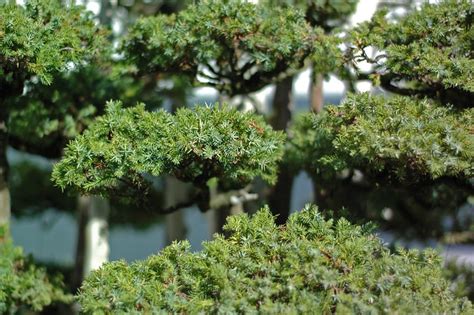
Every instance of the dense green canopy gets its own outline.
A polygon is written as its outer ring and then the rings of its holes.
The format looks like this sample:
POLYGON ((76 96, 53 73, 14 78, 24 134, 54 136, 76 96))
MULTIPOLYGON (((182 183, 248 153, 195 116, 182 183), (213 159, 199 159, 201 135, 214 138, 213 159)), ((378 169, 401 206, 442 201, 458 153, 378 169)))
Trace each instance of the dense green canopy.
POLYGON ((51 84, 53 73, 73 67, 78 64, 86 62, 92 57, 97 56, 104 47, 104 33, 94 22, 91 14, 79 6, 64 6, 57 0, 30 0, 23 6, 12 4, 0 4, 0 89, 3 97, 11 95, 16 96, 21 94, 25 81, 36 75, 42 83, 51 84))
POLYGON ((162 111, 150 112, 145 110, 144 105, 123 109, 120 102, 110 102, 107 107, 105 115, 97 119, 84 133, 69 144, 65 151, 64 157, 55 167, 53 173, 53 181, 62 188, 73 187, 85 193, 98 193, 107 194, 124 185, 129 188, 140 189, 147 188, 145 173, 157 176, 167 174, 173 175, 182 180, 193 183, 199 187, 205 187, 208 180, 215 177, 227 188, 242 187, 258 176, 269 182, 275 182, 277 164, 283 153, 283 134, 272 130, 264 121, 262 117, 251 113, 243 113, 225 106, 196 106, 192 109, 186 108, 179 109, 175 115, 162 111))
POLYGON ((453 113, 448 108, 438 106, 427 100, 418 100, 407 97, 396 97, 388 98, 366 94, 350 95, 340 106, 331 106, 320 115, 308 114, 300 118, 293 128, 290 149, 291 159, 312 174, 329 177, 342 170, 356 168, 375 178, 406 183, 419 181, 432 180, 442 177, 450 177, 462 179, 468 179, 474 176, 474 138, 469 127, 474 120, 474 112, 472 108, 453 113))
POLYGON ((437 4, 424 4, 420 9, 410 13, 397 21, 390 21, 384 17, 386 12, 382 11, 376 14, 371 21, 363 23, 353 30, 348 39, 351 48, 348 53, 349 58, 356 62, 365 61, 370 63, 376 68, 370 75, 373 80, 387 90, 399 94, 415 96, 419 95, 439 99, 444 103, 448 103, 462 107, 470 107, 474 93, 474 4, 469 0, 444 0, 437 4), (367 47, 374 47, 377 53, 373 57, 367 54, 367 47))
POLYGON ((311 25, 323 28, 325 32, 329 32, 345 23, 351 15, 356 9, 357 4, 360 0, 279 0, 261 0, 265 5, 291 7, 301 9, 305 14, 306 19, 311 25))
POLYGON ((455 298, 442 274, 441 256, 431 250, 423 252, 400 250, 392 252, 384 246, 381 240, 369 232, 370 228, 352 225, 346 219, 327 220, 312 206, 291 216, 285 227, 276 226, 269 210, 264 208, 251 218, 246 215, 233 216, 228 219, 225 229, 229 236, 216 235, 213 241, 203 243, 203 251, 194 253, 189 250, 189 242, 175 243, 158 254, 129 265, 123 261, 109 263, 91 274, 85 281, 79 294, 79 302, 85 312, 109 314, 168 313, 215 313, 316 314, 382 313, 413 314, 436 313, 468 314, 474 311, 468 300, 455 298))
POLYGON ((140 19, 131 29, 129 34, 121 46, 126 58, 136 65, 137 69, 142 72, 158 72, 187 74, 192 80, 197 80, 215 87, 220 91, 228 95, 245 94, 259 89, 285 75, 287 71, 302 68, 307 57, 316 50, 323 50, 330 46, 331 42, 326 42, 322 30, 312 28, 306 21, 302 12, 289 8, 285 9, 253 4, 245 1, 235 0, 225 1, 203 0, 172 16, 159 16, 140 19))

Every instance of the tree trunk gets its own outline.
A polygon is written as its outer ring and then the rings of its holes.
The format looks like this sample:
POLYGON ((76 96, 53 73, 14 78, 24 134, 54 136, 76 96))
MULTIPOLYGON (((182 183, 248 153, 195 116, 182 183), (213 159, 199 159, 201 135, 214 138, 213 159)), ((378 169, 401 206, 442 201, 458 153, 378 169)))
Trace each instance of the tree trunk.
MULTIPOLYGON (((289 216, 291 203, 291 198, 294 175, 290 172, 288 168, 283 166, 280 169, 276 185, 271 188, 268 200, 271 210, 277 216, 276 220, 277 224, 284 224, 289 216)), ((293 108, 292 95, 293 77, 289 77, 277 84, 272 106, 273 108, 273 115, 271 123, 274 129, 286 131, 291 121, 292 112, 293 108)))
POLYGON ((90 203, 88 220, 85 229, 85 237, 84 272, 84 276, 87 276, 92 270, 96 270, 104 263, 108 261, 109 254, 108 231, 108 218, 110 210, 109 201, 97 196, 90 196, 91 201, 90 203))
POLYGON ((80 196, 80 194, 77 198, 77 225, 78 233, 76 245, 75 264, 73 273, 72 278, 72 288, 74 293, 80 287, 84 277, 83 271, 84 269, 85 242, 85 227, 87 223, 87 215, 90 202, 90 198, 85 196, 80 196))
POLYGON ((226 211, 226 209, 210 209, 205 213, 208 224, 208 228, 209 238, 211 239, 214 234, 217 233, 222 233, 223 229, 222 228, 228 215, 230 215, 230 211, 226 211))
POLYGON ((74 286, 77 288, 85 277, 93 270, 97 269, 104 263, 108 261, 109 250, 108 235, 108 219, 110 208, 108 200, 102 198, 97 196, 78 196, 78 212, 79 216, 78 221, 78 239, 76 249, 76 262, 74 274, 74 286))
POLYGON ((276 130, 286 131, 291 120, 292 113, 293 109, 292 90, 293 84, 293 77, 288 77, 283 80, 276 85, 276 87, 272 106, 273 110, 273 116, 271 122, 272 127, 276 130))
POLYGON ((323 109, 324 105, 323 84, 323 75, 312 71, 311 75, 310 92, 310 110, 316 113, 320 113, 323 109))
MULTIPOLYGON (((165 207, 171 207, 188 199, 188 185, 171 176, 167 176, 165 180, 165 207)), ((169 244, 176 240, 183 240, 186 238, 187 230, 185 224, 183 215, 182 210, 178 210, 165 216, 166 230, 166 243, 169 244)))
POLYGON ((7 122, 8 118, 6 108, 6 104, 2 104, 0 101, 0 119, 0 225, 8 224, 10 220, 11 215, 10 194, 8 184, 8 173, 9 167, 7 158, 8 138, 8 133, 7 122))

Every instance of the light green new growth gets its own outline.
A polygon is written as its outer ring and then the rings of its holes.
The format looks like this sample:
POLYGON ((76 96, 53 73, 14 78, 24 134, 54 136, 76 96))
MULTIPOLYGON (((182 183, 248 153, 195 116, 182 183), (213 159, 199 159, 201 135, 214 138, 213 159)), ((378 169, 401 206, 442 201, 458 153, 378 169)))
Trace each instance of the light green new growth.
POLYGON ((60 188, 72 187, 84 193, 98 193, 107 195, 123 187, 138 189, 147 188, 146 174, 157 176, 169 174, 200 187, 205 187, 208 180, 215 177, 225 188, 241 188, 258 176, 271 183, 275 181, 278 162, 282 156, 284 135, 271 129, 260 116, 250 113, 243 113, 225 106, 196 106, 192 109, 186 108, 179 109, 175 115, 162 111, 150 112, 145 110, 144 105, 123 109, 120 102, 110 102, 107 106, 105 115, 99 118, 80 136, 70 143, 65 151, 64 158, 54 167, 53 179, 60 188))
POLYGON ((176 313, 193 314, 197 313, 282 314, 424 314, 428 313, 471 314, 474 310, 469 300, 455 298, 442 274, 441 256, 431 250, 420 252, 416 250, 391 252, 378 237, 370 233, 370 228, 353 225, 344 219, 335 220, 325 220, 315 207, 308 207, 301 212, 292 215, 285 226, 277 226, 269 210, 264 208, 251 218, 247 215, 229 217, 225 229, 229 236, 216 235, 213 241, 203 243, 203 251, 191 253, 189 242, 175 243, 158 254, 129 265, 123 261, 108 263, 87 277, 77 298, 85 313, 108 314, 176 313))

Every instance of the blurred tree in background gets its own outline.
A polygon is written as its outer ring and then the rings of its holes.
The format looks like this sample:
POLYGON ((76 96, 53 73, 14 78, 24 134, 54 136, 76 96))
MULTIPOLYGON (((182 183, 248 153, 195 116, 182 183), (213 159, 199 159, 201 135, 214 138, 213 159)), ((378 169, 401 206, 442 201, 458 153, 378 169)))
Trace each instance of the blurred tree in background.
POLYGON ((225 1, 203 0, 174 15, 169 16, 163 15, 141 19, 132 27, 121 48, 127 60, 135 65, 138 72, 178 73, 187 75, 191 81, 198 85, 210 85, 226 96, 244 95, 258 90, 271 83, 282 79, 289 71, 301 68, 307 57, 316 50, 324 50, 325 38, 320 30, 310 28, 301 12, 290 9, 273 8, 235 0, 225 1))
MULTIPOLYGON (((342 31, 350 16, 355 11, 358 0, 330 0, 326 1, 312 0, 264 0, 260 2, 267 6, 278 6, 286 8, 290 7, 300 9, 305 15, 306 21, 314 28, 321 28, 325 34, 336 34, 342 31)), ((320 112, 324 106, 323 91, 323 77, 335 72, 343 74, 341 61, 338 57, 341 53, 337 45, 343 43, 335 37, 327 36, 324 40, 328 42, 325 50, 319 50, 314 52, 309 59, 312 61, 310 68, 312 68, 309 92, 309 108, 315 112, 320 112)), ((291 197, 294 175, 293 169, 283 161, 276 185, 269 191, 268 200, 271 209, 278 215, 277 220, 279 224, 285 223, 290 212, 291 197)), ((294 82, 294 77, 290 76, 282 81, 277 83, 272 105, 272 111, 271 122, 273 127, 278 130, 287 130, 292 121, 293 103, 292 89, 294 82)))

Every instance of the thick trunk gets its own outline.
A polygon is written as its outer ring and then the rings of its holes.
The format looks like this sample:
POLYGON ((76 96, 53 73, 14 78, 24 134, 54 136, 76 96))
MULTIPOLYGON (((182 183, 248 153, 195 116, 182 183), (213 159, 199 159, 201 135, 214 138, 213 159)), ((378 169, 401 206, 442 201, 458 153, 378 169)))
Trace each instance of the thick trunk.
MULTIPOLYGON (((186 201, 188 198, 188 194, 189 186, 173 177, 169 176, 165 180, 165 207, 171 207, 182 202, 186 201)), ((187 231, 185 224, 183 214, 181 210, 165 215, 166 229, 166 239, 167 245, 176 240, 185 240, 187 231)))
POLYGON ((223 231, 223 226, 228 215, 230 215, 230 211, 227 210, 229 209, 209 209, 206 213, 206 218, 208 222, 208 228, 209 238, 213 238, 211 237, 216 233, 222 233, 223 231))
POLYGON ((96 270, 104 263, 108 261, 109 254, 108 231, 108 218, 110 210, 109 201, 97 196, 91 196, 91 205, 89 209, 89 214, 88 221, 85 228, 85 244, 84 267, 84 275, 87 276, 92 270, 96 270))
MULTIPOLYGON (((280 171, 278 177, 276 185, 271 188, 268 200, 271 210, 277 217, 277 224, 284 224, 289 216, 291 203, 291 197, 294 175, 289 171, 287 167, 280 167, 280 171)), ((292 92, 293 78, 290 77, 277 84, 272 106, 274 112, 271 123, 275 130, 286 130, 291 120, 293 106, 292 99, 292 92)))
POLYGON ((276 86, 273 102, 272 104, 273 114, 271 123, 273 128, 276 130, 281 130, 285 131, 287 129, 290 122, 293 108, 292 93, 293 81, 293 77, 289 77, 281 81, 276 86))
POLYGON ((230 207, 220 206, 219 204, 223 201, 219 200, 225 198, 219 194, 217 187, 210 187, 210 209, 206 213, 206 218, 208 222, 208 231, 210 239, 216 233, 223 233, 223 226, 228 215, 230 215, 230 207))
POLYGON ((311 111, 315 112, 316 113, 320 113, 323 109, 324 105, 323 88, 323 78, 322 74, 316 73, 314 71, 311 73, 310 94, 310 105, 311 111))
POLYGON ((79 215, 78 224, 79 229, 78 234, 78 240, 76 250, 76 263, 74 275, 74 283, 76 287, 81 283, 83 278, 87 276, 91 271, 99 268, 104 263, 108 261, 109 250, 108 235, 108 219, 110 208, 108 200, 102 198, 97 196, 80 196, 78 199, 78 211, 79 215))

